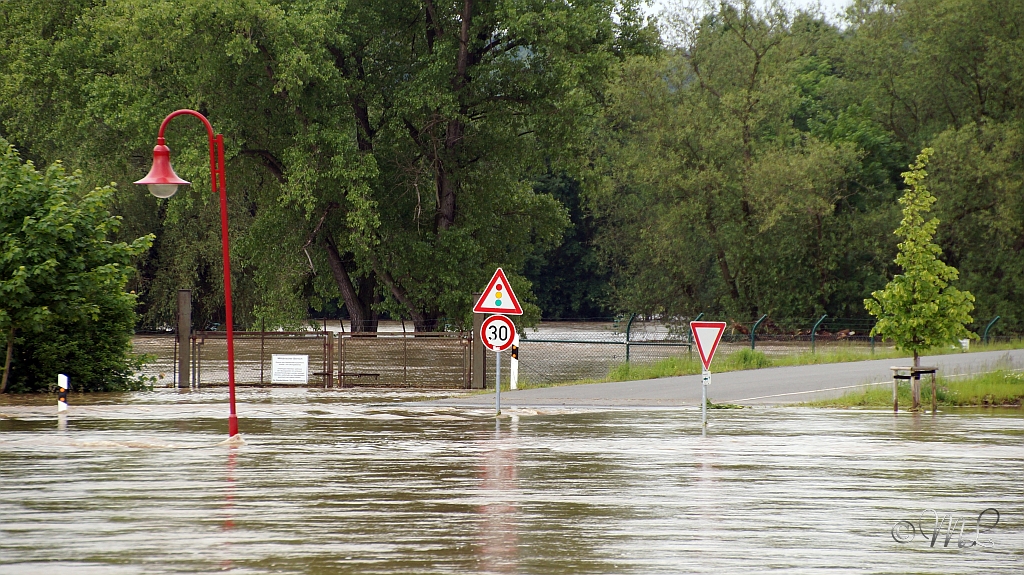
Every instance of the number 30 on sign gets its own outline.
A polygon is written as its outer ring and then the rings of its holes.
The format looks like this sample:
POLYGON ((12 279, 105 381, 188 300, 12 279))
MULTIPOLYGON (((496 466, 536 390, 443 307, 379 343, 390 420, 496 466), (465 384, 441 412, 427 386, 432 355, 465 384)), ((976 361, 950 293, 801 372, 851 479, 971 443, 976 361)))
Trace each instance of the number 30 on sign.
POLYGON ((480 334, 482 342, 488 349, 498 352, 503 351, 511 347, 515 337, 516 331, 513 322, 507 317, 503 315, 493 315, 484 320, 482 325, 480 334))

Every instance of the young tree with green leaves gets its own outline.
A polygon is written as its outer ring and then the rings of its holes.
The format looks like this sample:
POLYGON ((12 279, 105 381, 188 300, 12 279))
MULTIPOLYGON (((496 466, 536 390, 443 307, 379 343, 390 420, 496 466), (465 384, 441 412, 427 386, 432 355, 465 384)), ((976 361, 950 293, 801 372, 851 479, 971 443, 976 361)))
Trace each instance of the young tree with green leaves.
POLYGON ((879 319, 871 334, 893 340, 899 350, 913 353, 915 367, 920 366, 920 353, 936 346, 949 344, 965 338, 978 338, 964 326, 974 321, 970 314, 974 307, 974 296, 969 292, 960 290, 949 284, 958 278, 958 270, 940 260, 941 249, 933 241, 939 222, 937 218, 924 219, 937 199, 928 191, 925 181, 927 174, 925 168, 933 152, 932 148, 925 148, 903 176, 907 189, 899 201, 903 209, 903 219, 894 234, 902 238, 895 262, 904 272, 894 277, 883 290, 873 292, 871 297, 864 301, 867 312, 879 319))
POLYGON ((132 259, 150 247, 153 236, 140 237, 130 244, 108 242, 107 235, 116 233, 121 220, 107 211, 114 191, 110 185, 81 194, 78 175, 67 176, 59 162, 40 173, 31 162, 23 162, 12 145, 0 137, 0 321, 6 352, 0 394, 6 390, 13 367, 15 342, 25 333, 29 341, 50 346, 30 354, 33 368, 21 373, 19 389, 26 391, 44 389, 59 370, 73 376, 77 373, 92 373, 91 387, 109 389, 105 376, 119 381, 131 376, 129 365, 130 336, 134 321, 135 295, 123 291, 132 269, 132 259), (76 365, 57 365, 45 358, 64 359, 76 357, 76 365), (120 326, 120 333, 110 333, 109 326, 120 326), (81 353, 67 355, 70 348, 81 349, 81 353), (101 362, 105 369, 93 369, 101 362), (46 332, 46 338, 33 335, 46 332))

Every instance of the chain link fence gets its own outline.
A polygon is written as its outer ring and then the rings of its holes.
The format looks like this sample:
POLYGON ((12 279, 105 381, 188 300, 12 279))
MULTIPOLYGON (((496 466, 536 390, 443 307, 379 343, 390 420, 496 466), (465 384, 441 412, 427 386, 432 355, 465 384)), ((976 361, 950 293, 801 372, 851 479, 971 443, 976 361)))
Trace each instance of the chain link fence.
MULTIPOLYGON (((470 338, 468 332, 414 333, 410 332, 342 333, 327 330, 302 332, 238 332, 234 333, 235 381, 238 385, 276 385, 272 377, 273 355, 305 355, 308 363, 308 385, 327 388, 364 386, 383 387, 456 388, 468 387, 470 363, 470 338)), ((189 384, 198 387, 226 385, 228 378, 226 332, 196 332, 190 339, 189 384)), ((146 365, 142 375, 155 378, 158 385, 175 386, 183 380, 178 370, 179 347, 175 333, 137 334, 133 339, 134 352, 148 354, 152 361, 146 365)))
MULTIPOLYGON (((324 387, 361 387, 470 388, 474 333, 453 331, 424 333, 408 332, 405 323, 381 321, 374 333, 350 333, 336 320, 306 332, 237 332, 235 336, 236 382, 241 385, 270 385, 273 354, 307 355, 309 368, 309 385, 324 387)), ((611 370, 624 363, 649 365, 670 357, 695 358, 687 317, 632 316, 544 322, 520 332, 519 380, 523 385, 605 379, 611 370)), ((870 336, 873 319, 827 318, 792 318, 781 320, 765 317, 737 321, 731 318, 703 317, 699 319, 723 319, 728 325, 717 355, 721 357, 750 348, 770 356, 838 352, 863 355, 866 360, 879 350, 892 350, 892 344, 870 336)), ((226 340, 224 332, 197 332, 191 340, 191 380, 201 386, 227 383, 226 340)), ((135 353, 148 353, 153 359, 142 374, 156 378, 158 385, 175 386, 179 378, 177 367, 178 350, 173 332, 138 334, 134 339, 135 353)), ((495 354, 485 353, 485 384, 493 389, 495 354)), ((511 353, 502 353, 502 380, 508 382, 511 353)), ((1012 335, 986 333, 990 342, 1017 339, 1012 335)), ((994 321, 981 323, 991 329, 994 321)))

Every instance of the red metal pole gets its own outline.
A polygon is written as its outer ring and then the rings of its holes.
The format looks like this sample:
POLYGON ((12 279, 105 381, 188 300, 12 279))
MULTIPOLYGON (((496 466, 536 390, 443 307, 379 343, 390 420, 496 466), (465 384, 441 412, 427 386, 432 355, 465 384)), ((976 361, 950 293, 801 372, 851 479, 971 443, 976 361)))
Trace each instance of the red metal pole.
POLYGON ((235 379, 233 333, 233 312, 231 294, 230 260, 226 186, 225 179, 223 141, 223 137, 220 133, 216 135, 217 158, 218 168, 215 173, 211 173, 212 178, 216 177, 219 190, 221 217, 225 304, 227 339, 227 353, 229 384, 229 436, 234 436, 238 434, 238 428, 235 397, 235 379))
POLYGON ((158 133, 158 143, 163 143, 165 129, 170 120, 180 115, 191 115, 201 120, 207 130, 210 152, 211 188, 214 193, 219 193, 222 231, 222 254, 223 260, 227 345, 227 351, 229 386, 229 436, 238 435, 238 427, 235 400, 235 380, 233 334, 233 317, 231 291, 229 237, 223 143, 223 137, 220 133, 215 135, 212 126, 206 117, 194 110, 182 109, 170 113, 161 123, 158 133))

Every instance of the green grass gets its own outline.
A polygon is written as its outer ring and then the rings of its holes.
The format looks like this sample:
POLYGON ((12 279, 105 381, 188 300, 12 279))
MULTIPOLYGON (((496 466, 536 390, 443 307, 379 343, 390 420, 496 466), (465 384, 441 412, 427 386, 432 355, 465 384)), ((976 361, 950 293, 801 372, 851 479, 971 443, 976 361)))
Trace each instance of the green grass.
MULTIPOLYGON (((814 353, 809 351, 797 354, 769 356, 760 351, 747 349, 738 350, 727 355, 717 355, 711 370, 716 373, 774 367, 841 363, 867 360, 909 358, 913 355, 899 352, 892 348, 877 348, 873 353, 868 346, 830 347, 814 353)), ((702 366, 697 356, 673 356, 650 364, 622 363, 611 368, 606 377, 599 379, 585 379, 548 383, 534 383, 521 379, 517 389, 526 389, 595 383, 629 381, 698 374, 702 373, 702 366)), ((972 343, 971 352, 998 351, 1024 348, 1024 338, 1012 341, 988 344, 972 343)), ((963 352, 958 348, 943 347, 933 349, 921 355, 943 355, 963 352)), ((509 390, 507 381, 503 386, 503 390, 509 390)), ((891 389, 889 395, 889 405, 891 405, 891 389)))
MULTIPOLYGON (((867 347, 848 346, 831 348, 814 353, 809 351, 797 354, 768 356, 760 351, 745 349, 737 351, 723 357, 717 357, 711 367, 714 372, 722 372, 775 367, 838 363, 880 359, 910 358, 911 354, 902 353, 890 348, 876 349, 874 353, 867 347)), ((700 374, 703 370, 699 360, 694 357, 672 357, 650 364, 623 363, 612 368, 604 381, 627 381, 684 375, 700 374)), ((1024 348, 1024 340, 987 345, 973 344, 971 352, 1010 350, 1024 348)), ((963 352, 958 348, 944 348, 931 349, 922 355, 942 355, 963 352)))
MULTIPOLYGON (((939 406, 949 407, 988 406, 1021 406, 1024 398, 1024 373, 1002 370, 965 377, 948 378, 940 377, 937 382, 936 401, 939 406)), ((852 392, 835 399, 803 403, 802 405, 816 407, 892 407, 892 385, 880 385, 864 391, 852 392)), ((900 407, 907 410, 911 405, 911 392, 909 382, 899 385, 898 394, 900 407)), ((931 406, 931 387, 929 378, 921 381, 921 401, 923 409, 931 406)))

